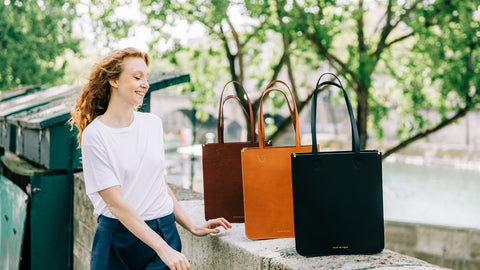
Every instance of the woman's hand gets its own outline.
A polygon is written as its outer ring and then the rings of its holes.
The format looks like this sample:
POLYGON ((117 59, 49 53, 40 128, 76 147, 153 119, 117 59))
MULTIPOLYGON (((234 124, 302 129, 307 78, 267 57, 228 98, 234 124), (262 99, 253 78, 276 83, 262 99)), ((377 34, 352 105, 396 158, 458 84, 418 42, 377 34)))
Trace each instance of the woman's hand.
POLYGON ((157 254, 164 263, 172 270, 189 270, 192 268, 191 267, 186 257, 181 253, 175 250, 166 244, 165 246, 158 251, 157 250, 157 254))
POLYGON ((168 192, 173 201, 174 207, 174 211, 175 221, 188 231, 197 236, 204 236, 213 233, 218 233, 221 231, 217 228, 221 226, 226 230, 232 228, 231 224, 224 218, 218 218, 209 220, 201 226, 196 225, 190 218, 183 209, 178 202, 175 196, 170 188, 166 182, 168 188, 168 192))
POLYGON ((222 227, 226 230, 232 228, 231 224, 224 218, 215 218, 217 219, 212 219, 207 221, 207 222, 200 226, 196 226, 194 227, 196 228, 192 229, 192 233, 197 236, 204 236, 213 233, 219 233, 221 229, 218 229, 218 227, 222 227))

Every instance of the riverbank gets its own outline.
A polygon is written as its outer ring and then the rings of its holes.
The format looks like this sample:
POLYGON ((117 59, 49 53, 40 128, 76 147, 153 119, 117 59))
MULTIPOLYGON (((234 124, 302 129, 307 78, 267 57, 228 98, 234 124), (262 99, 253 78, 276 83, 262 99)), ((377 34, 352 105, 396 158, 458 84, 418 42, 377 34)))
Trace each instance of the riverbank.
POLYGON ((445 145, 422 143, 417 143, 416 145, 404 149, 386 158, 384 162, 400 162, 417 165, 434 165, 447 167, 455 169, 460 169, 476 171, 480 172, 480 147, 473 146, 445 145))

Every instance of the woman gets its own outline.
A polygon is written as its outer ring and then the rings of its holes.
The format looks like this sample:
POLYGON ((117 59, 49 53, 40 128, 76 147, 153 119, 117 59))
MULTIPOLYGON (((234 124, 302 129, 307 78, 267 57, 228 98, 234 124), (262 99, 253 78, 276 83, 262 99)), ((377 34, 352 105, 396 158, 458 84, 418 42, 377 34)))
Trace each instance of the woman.
POLYGON ((220 231, 217 227, 231 228, 230 223, 223 218, 211 220, 200 226, 194 224, 181 207, 164 179, 164 160, 163 129, 161 120, 153 114, 137 112, 136 108, 141 105, 149 87, 147 80, 149 59, 147 54, 133 48, 112 51, 93 67, 88 83, 84 87, 72 111, 71 123, 76 125, 79 131, 78 137, 81 148, 86 191, 94 207, 94 214, 98 217, 99 223, 95 231, 91 256, 91 269, 190 269, 189 262, 181 252, 181 243, 175 225, 175 221, 196 236, 202 236, 220 231))

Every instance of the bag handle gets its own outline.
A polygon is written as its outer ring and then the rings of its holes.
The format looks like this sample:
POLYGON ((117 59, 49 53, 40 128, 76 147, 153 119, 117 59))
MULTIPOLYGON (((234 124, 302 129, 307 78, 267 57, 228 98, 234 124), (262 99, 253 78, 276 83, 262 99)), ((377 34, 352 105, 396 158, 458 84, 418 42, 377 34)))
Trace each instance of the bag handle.
MULTIPOLYGON (((226 97, 225 97, 221 103, 222 107, 224 107, 227 100, 232 99, 236 100, 240 104, 243 111, 246 117, 249 117, 249 115, 245 109, 241 104, 241 100, 235 95, 230 95, 226 97)), ((222 116, 217 119, 221 119, 220 128, 220 130, 224 131, 224 125, 223 108, 222 110, 221 115, 222 116)), ((222 137, 222 144, 223 142, 223 135, 222 137)))
POLYGON ((259 148, 262 149, 264 148, 265 135, 264 132, 264 127, 263 104, 263 100, 266 94, 273 91, 278 91, 282 93, 285 98, 287 102, 292 120, 292 123, 294 127, 295 133, 295 138, 296 146, 300 148, 300 142, 299 125, 297 120, 298 118, 298 113, 296 103, 290 88, 288 88, 292 97, 294 108, 294 114, 292 111, 286 95, 284 90, 276 87, 270 87, 263 92, 260 102, 260 105, 258 117, 258 133, 259 143, 259 148))
POLYGON ((243 91, 247 99, 249 108, 249 114, 247 114, 245 108, 241 106, 246 115, 248 116, 250 125, 250 140, 253 144, 255 142, 254 119, 252 105, 248 95, 246 91, 242 85, 237 81, 228 81, 224 86, 221 93, 220 98, 217 129, 218 135, 218 143, 224 144, 223 132, 224 134, 224 127, 223 108, 225 101, 231 98, 235 98, 241 105, 240 99, 235 95, 230 95, 223 99, 223 95, 226 88, 229 83, 234 83, 239 85, 243 91))
MULTIPOLYGON (((284 81, 280 80, 277 79, 272 81, 267 85, 266 89, 270 88, 273 84, 278 83, 280 83, 284 85, 289 91, 292 97, 293 100, 294 98, 293 94, 289 86, 284 81)), ((283 94, 287 102, 290 114, 291 115, 293 114, 291 108, 291 107, 287 98, 284 92, 283 94)), ((293 116, 292 118, 292 122, 295 128, 295 123, 296 119, 293 119, 293 116)))
POLYGON ((317 145, 316 132, 316 115, 317 99, 318 93, 321 87, 325 85, 330 85, 335 86, 339 88, 343 91, 344 97, 348 111, 349 115, 352 133, 352 150, 356 153, 360 153, 360 146, 359 139, 358 130, 354 116, 352 107, 347 93, 344 88, 339 79, 335 74, 331 73, 325 73, 320 76, 317 83, 313 96, 311 108, 311 114, 312 112, 311 121, 312 148, 312 153, 316 154, 318 153, 316 145, 317 145), (325 81, 321 82, 322 77, 327 74, 331 75, 336 78, 338 82, 330 81, 325 81))

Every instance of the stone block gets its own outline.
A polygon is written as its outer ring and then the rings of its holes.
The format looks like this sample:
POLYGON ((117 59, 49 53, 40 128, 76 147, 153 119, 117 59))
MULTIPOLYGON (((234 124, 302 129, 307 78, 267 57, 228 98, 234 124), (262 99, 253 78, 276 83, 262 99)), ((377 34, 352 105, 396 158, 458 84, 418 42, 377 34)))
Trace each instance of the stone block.
MULTIPOLYGON (((178 227, 180 236, 182 240, 182 253, 184 253, 188 259, 193 269, 206 269, 217 270, 230 269, 234 270, 251 269, 260 269, 261 262, 261 258, 254 256, 247 250, 236 247, 227 242, 226 242, 221 239, 230 235, 230 232, 225 232, 215 236, 196 237, 178 225, 178 227)), ((233 230, 238 229, 235 223, 233 230)))
POLYGON ((93 213, 93 207, 88 197, 85 192, 85 188, 82 173, 77 173, 74 178, 73 219, 73 264, 75 270, 85 270, 89 269, 90 255, 94 231, 97 223, 93 213))
MULTIPOLYGON (((387 250, 379 254, 369 255, 333 256, 306 257, 299 255, 295 249, 295 238, 290 238, 259 240, 252 240, 247 238, 244 231, 244 223, 236 223, 229 231, 223 231, 217 235, 212 235, 200 238, 193 236, 178 225, 184 247, 183 252, 190 261, 193 269, 267 269, 289 270, 328 269, 369 269, 376 268, 401 270, 402 269, 444 269, 418 259, 387 250)), ((198 224, 204 222, 203 201, 181 201, 180 203, 192 220, 198 224)))
POLYGON ((90 268, 90 256, 91 250, 85 248, 80 245, 74 245, 73 250, 73 254, 74 258, 73 263, 73 269, 78 270, 89 270, 90 268))
POLYGON ((386 248, 397 251, 402 253, 414 250, 416 246, 417 242, 416 224, 402 222, 386 221, 385 224, 385 242, 386 248))
MULTIPOLYGON (((223 231, 218 234, 199 237, 194 236, 179 225, 177 225, 182 240, 183 252, 189 260, 193 270, 200 270, 204 269, 211 270, 223 269, 240 270, 246 269, 291 270, 300 269, 304 270, 313 269, 368 269, 379 268, 387 270, 405 270, 409 269, 428 270, 444 269, 421 260, 394 252, 387 249, 379 254, 371 255, 336 256, 305 257, 298 254, 295 249, 295 238, 260 240, 252 240, 247 238, 245 234, 245 228, 243 223, 234 223, 232 229, 223 231)), ((75 201, 76 205, 74 215, 74 270, 81 270, 89 269, 91 243, 96 224, 96 220, 92 213, 93 208, 84 190, 82 175, 75 179, 75 201)), ((189 195, 172 188, 184 209, 196 224, 204 223, 204 203, 201 196, 197 194, 189 195)), ((403 246, 407 246, 413 243, 412 239, 402 239, 402 234, 410 235, 414 232, 407 226, 392 227, 391 239, 395 239, 403 246)))
POLYGON ((468 239, 469 235, 468 231, 463 229, 459 229, 437 226, 429 226, 419 225, 417 232, 417 246, 416 250, 420 252, 445 257, 462 258, 467 258, 469 253, 468 239))
POLYGON ((467 261, 463 259, 453 258, 446 258, 443 263, 443 266, 446 267, 453 269, 468 269, 467 266, 467 261))
POLYGON ((480 270, 480 260, 476 259, 478 260, 469 260, 467 263, 466 261, 465 268, 463 269, 468 270, 480 270))
POLYGON ((470 236, 470 255, 472 260, 475 260, 480 261, 480 230, 472 230, 470 236))
POLYGON ((442 266, 443 266, 444 262, 444 260, 442 256, 437 255, 429 253, 421 252, 415 250, 411 256, 435 265, 442 266))
POLYGON ((86 223, 79 222, 77 224, 77 234, 76 243, 87 249, 91 249, 93 243, 93 239, 94 231, 85 224, 86 223))

